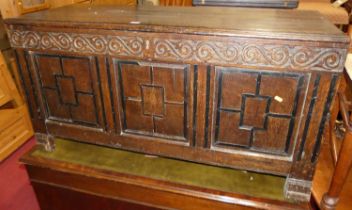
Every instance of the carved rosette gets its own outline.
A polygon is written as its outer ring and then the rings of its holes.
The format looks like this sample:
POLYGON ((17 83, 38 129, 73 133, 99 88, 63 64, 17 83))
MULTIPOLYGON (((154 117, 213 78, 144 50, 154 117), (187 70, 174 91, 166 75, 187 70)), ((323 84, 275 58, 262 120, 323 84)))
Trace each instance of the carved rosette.
POLYGON ((11 45, 16 48, 26 48, 40 50, 47 50, 71 52, 85 53, 104 54, 119 56, 127 56, 164 61, 199 63, 222 64, 229 64, 247 66, 265 67, 278 69, 282 68, 297 69, 305 69, 322 71, 342 71, 347 49, 331 48, 325 48, 313 46, 299 46, 284 44, 267 44, 254 39, 250 41, 242 39, 228 41, 210 37, 206 40, 201 40, 187 39, 187 35, 179 39, 158 37, 148 38, 145 33, 126 33, 126 35, 102 35, 54 32, 25 31, 17 30, 10 30, 9 33, 11 45), (151 43, 153 47, 149 47, 151 43))

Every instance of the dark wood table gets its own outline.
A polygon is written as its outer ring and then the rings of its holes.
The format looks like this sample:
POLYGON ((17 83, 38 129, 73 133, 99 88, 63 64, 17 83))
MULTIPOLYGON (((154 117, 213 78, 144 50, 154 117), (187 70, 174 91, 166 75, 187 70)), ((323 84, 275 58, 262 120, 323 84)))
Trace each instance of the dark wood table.
POLYGON ((35 191, 42 210, 79 210, 154 209, 248 209, 288 210, 309 209, 308 203, 294 203, 287 201, 284 197, 283 186, 286 180, 281 177, 200 164, 189 162, 152 156, 81 143, 58 139, 56 150, 51 153, 44 150, 41 146, 37 146, 21 158, 27 169, 30 179, 35 191))

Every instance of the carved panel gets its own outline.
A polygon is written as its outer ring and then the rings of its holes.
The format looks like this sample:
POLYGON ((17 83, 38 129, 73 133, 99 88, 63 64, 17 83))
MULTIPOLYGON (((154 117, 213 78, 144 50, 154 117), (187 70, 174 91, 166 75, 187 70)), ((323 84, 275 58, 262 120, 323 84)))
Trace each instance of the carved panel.
POLYGON ((35 49, 40 50, 48 50, 70 52, 88 53, 109 54, 125 55, 130 56, 143 57, 143 48, 145 40, 140 37, 134 36, 127 36, 95 35, 88 34, 66 33, 47 32, 31 31, 24 31, 10 30, 9 33, 13 47, 18 47, 35 49))
POLYGON ((189 35, 182 35, 182 39, 178 34, 177 38, 164 38, 157 34, 145 33, 138 33, 138 35, 109 35, 56 32, 24 31, 18 30, 9 30, 9 36, 12 47, 19 48, 26 48, 38 50, 47 50, 71 52, 83 53, 106 54, 117 56, 128 56, 136 58, 150 59, 175 62, 206 63, 222 65, 225 64, 232 64, 245 66, 266 67, 278 69, 301 69, 332 71, 343 71, 345 56, 347 49, 328 47, 319 47, 305 43, 301 45, 291 45, 289 42, 273 43, 266 42, 262 39, 253 39, 239 38, 231 40, 211 37, 199 40, 199 39, 189 35))
POLYGON ((39 54, 34 56, 35 65, 38 76, 40 77, 39 84, 42 93, 44 106, 45 107, 48 119, 58 121, 79 124, 87 126, 100 127, 100 117, 99 117, 97 104, 99 103, 96 91, 93 84, 93 78, 92 71, 96 70, 92 68, 92 62, 89 58, 81 57, 70 57, 50 55, 41 55, 39 54))
POLYGON ((127 133, 157 137, 170 140, 187 141, 188 117, 188 85, 188 67, 183 65, 161 65, 122 61, 115 60, 115 68, 118 72, 119 78, 120 99, 122 103, 122 126, 123 132, 127 133))
POLYGON ((162 58, 174 61, 183 61, 217 63, 225 64, 223 63, 260 67, 284 68, 303 69, 307 68, 314 70, 334 70, 341 69, 343 64, 343 56, 346 52, 345 49, 339 49, 321 48, 304 46, 290 46, 286 44, 264 44, 255 41, 241 40, 228 42, 216 41, 211 41, 172 39, 163 39, 155 38, 153 42, 155 46, 155 58, 162 58), (253 44, 254 41, 258 44, 253 44))
POLYGON ((298 102, 303 87, 304 75, 296 73, 285 73, 261 71, 255 71, 216 67, 217 77, 217 103, 215 113, 215 135, 212 145, 216 147, 235 148, 239 148, 273 154, 287 155, 290 150, 291 144, 293 137, 294 128, 299 120, 297 117, 297 110, 300 105, 298 102))

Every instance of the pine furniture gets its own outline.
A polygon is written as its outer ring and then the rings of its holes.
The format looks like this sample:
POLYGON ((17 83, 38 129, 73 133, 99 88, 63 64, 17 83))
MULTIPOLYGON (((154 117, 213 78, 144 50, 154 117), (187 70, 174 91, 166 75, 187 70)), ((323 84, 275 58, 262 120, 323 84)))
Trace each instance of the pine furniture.
POLYGON ((0 51, 0 161, 4 160, 7 157, 20 146, 26 141, 34 134, 29 115, 26 105, 23 100, 8 69, 7 65, 3 56, 0 51))

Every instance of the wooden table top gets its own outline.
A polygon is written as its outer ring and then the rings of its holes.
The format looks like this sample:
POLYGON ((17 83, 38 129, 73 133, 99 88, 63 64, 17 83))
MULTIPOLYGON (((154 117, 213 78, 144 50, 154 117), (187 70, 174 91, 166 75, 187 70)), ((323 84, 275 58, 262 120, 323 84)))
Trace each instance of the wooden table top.
POLYGON ((277 9, 234 8, 206 7, 124 7, 109 5, 101 5, 77 4, 50 10, 25 15, 15 19, 8 19, 6 22, 10 24, 18 24, 71 27, 76 27, 102 29, 130 30, 145 31, 179 33, 202 34, 211 35, 224 35, 239 36, 280 38, 304 40, 335 41, 348 42, 347 37, 330 22, 317 12, 277 9))
MULTIPOLYGON (((163 197, 157 199, 165 199, 165 194, 170 191, 175 192, 179 195, 187 194, 187 198, 194 195, 200 198, 208 198, 216 202, 223 202, 231 205, 229 209, 236 209, 237 205, 244 207, 238 209, 249 209, 250 206, 254 209, 273 209, 287 210, 310 209, 308 202, 298 203, 287 200, 283 197, 283 192, 285 177, 276 176, 201 164, 191 162, 148 155, 100 146, 70 141, 63 139, 55 139, 56 147, 54 151, 50 152, 45 151, 44 148, 38 145, 20 159, 24 163, 28 166, 35 166, 41 168, 46 168, 55 171, 57 178, 59 176, 58 172, 62 172, 79 175, 83 180, 85 176, 122 183, 128 183, 133 185, 142 186, 152 189, 163 189, 163 197)), ((194 209, 197 204, 192 202, 193 205, 183 206, 183 209, 194 209)), ((128 193, 137 194, 140 192, 126 189, 122 187, 128 193)), ((103 189, 110 188, 111 186, 96 185, 103 189)), ((87 186, 91 183, 84 182, 87 186)), ((128 199, 133 202, 133 197, 128 199)), ((115 189, 114 193, 120 189, 115 189)))
POLYGON ((143 154, 116 149, 109 148, 60 139, 56 139, 56 149, 52 152, 46 152, 43 148, 39 147, 34 150, 21 160, 29 164, 27 156, 58 161, 67 164, 79 164, 81 169, 88 167, 97 170, 106 170, 117 173, 125 173, 135 175, 187 185, 206 188, 225 192, 242 194, 255 197, 284 201, 283 192, 285 177, 276 176, 226 168, 207 165, 155 156, 151 156, 143 154))
POLYGON ((297 203, 284 199, 283 195, 284 177, 275 176, 225 168, 148 155, 126 151, 61 139, 56 139, 56 149, 52 152, 48 152, 38 145, 20 159, 25 164, 33 183, 38 182, 50 183, 60 187, 64 186, 67 189, 78 189, 104 197, 115 198, 156 206, 163 208, 180 209, 204 209, 204 205, 209 209, 253 209, 288 210, 309 209, 309 202, 297 203), (152 199, 145 195, 146 191, 154 195, 152 199), (202 203, 198 203, 201 198, 202 203), (69 175, 68 179, 64 178, 69 175))

